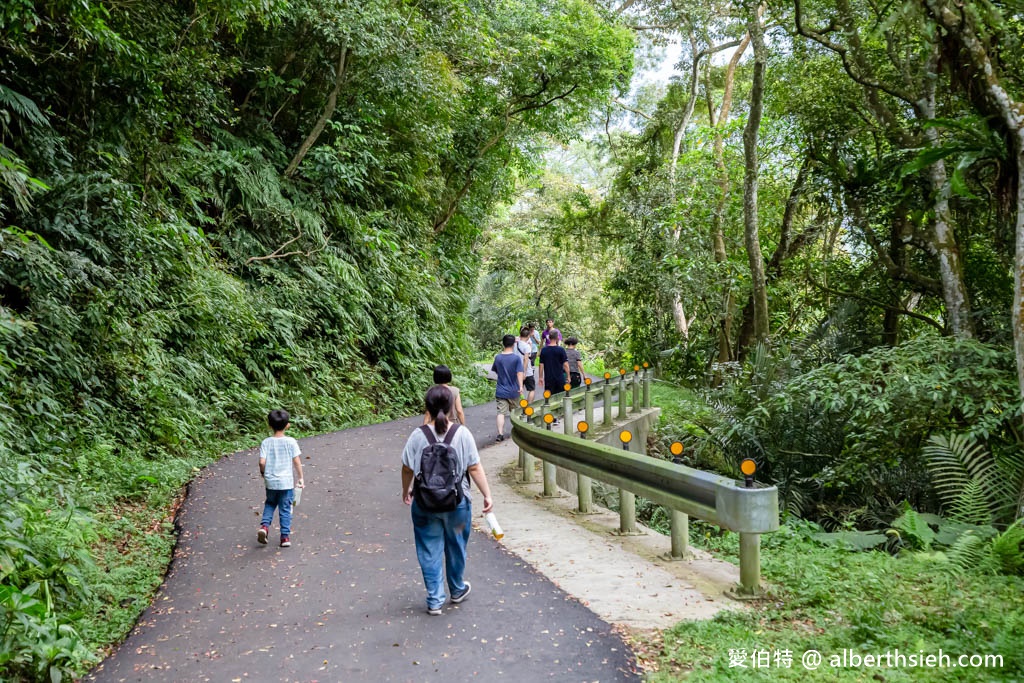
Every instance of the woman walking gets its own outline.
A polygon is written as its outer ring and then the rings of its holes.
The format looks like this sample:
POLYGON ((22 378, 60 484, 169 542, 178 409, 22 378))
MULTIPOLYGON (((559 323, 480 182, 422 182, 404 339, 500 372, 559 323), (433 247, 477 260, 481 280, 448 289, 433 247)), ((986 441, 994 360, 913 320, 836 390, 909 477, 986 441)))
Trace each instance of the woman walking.
POLYGON ((489 486, 473 437, 466 427, 450 423, 452 397, 448 388, 439 385, 429 388, 425 400, 428 423, 414 430, 407 440, 402 456, 402 499, 411 509, 416 551, 427 593, 427 613, 440 616, 446 597, 443 574, 447 575, 448 594, 452 603, 460 603, 468 597, 472 586, 463 578, 466 562, 466 548, 471 532, 472 510, 469 479, 476 483, 483 497, 483 513, 488 513, 494 508, 489 486))
MULTIPOLYGON (((459 388, 451 384, 453 377, 451 369, 444 365, 437 365, 433 372, 433 381, 435 385, 441 385, 446 387, 450 391, 452 398, 451 411, 449 411, 449 417, 454 417, 457 422, 462 425, 466 425, 466 420, 461 401, 459 388)), ((428 424, 430 419, 429 414, 425 410, 423 424, 428 424)))

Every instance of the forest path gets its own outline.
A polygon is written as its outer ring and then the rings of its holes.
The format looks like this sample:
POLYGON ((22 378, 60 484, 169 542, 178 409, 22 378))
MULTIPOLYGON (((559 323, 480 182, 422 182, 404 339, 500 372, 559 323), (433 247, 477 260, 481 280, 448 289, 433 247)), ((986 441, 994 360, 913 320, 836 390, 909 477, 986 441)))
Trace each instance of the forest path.
MULTIPOLYGON (((293 520, 292 548, 278 548, 276 522, 267 547, 255 541, 264 496, 255 450, 232 454, 207 467, 193 482, 179 516, 180 536, 171 569, 162 587, 126 641, 86 678, 95 681, 176 681, 188 682, 297 681, 308 682, 500 680, 519 681, 639 681, 632 653, 612 627, 490 537, 476 532, 470 541, 467 574, 474 593, 461 605, 448 605, 438 618, 425 613, 425 592, 415 554, 409 510, 400 500, 400 453, 411 430, 422 420, 416 417, 301 440, 307 488, 293 520)), ((494 403, 466 409, 468 425, 481 448, 495 442, 494 403)), ((475 492, 476 519, 481 500, 475 492)), ((488 472, 493 484, 499 472, 488 472)))

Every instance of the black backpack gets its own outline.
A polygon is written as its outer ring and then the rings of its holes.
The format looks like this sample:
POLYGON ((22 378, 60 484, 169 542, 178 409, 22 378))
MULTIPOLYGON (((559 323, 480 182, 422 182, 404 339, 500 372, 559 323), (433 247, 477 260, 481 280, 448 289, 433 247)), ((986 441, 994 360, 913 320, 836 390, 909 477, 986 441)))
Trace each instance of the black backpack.
POLYGON ((428 442, 421 455, 420 471, 415 476, 413 491, 414 498, 421 509, 430 512, 447 512, 456 509, 463 497, 461 481, 462 477, 458 471, 458 457, 452 445, 452 441, 460 425, 454 423, 441 443, 437 441, 434 431, 430 425, 421 425, 428 442))

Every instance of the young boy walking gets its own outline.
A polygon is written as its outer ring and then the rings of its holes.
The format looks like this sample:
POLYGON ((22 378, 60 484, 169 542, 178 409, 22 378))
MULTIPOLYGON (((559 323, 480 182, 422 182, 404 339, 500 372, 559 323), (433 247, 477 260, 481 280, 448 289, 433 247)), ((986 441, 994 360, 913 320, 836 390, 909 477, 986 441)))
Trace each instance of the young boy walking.
POLYGON ((290 415, 286 410, 279 409, 269 412, 268 423, 274 435, 264 439, 260 448, 259 471, 265 480, 266 496, 263 514, 257 538, 259 543, 266 544, 275 509, 278 510, 281 529, 280 546, 285 548, 292 546, 290 541, 292 510, 295 487, 304 488, 302 468, 300 459, 301 451, 297 442, 294 438, 285 435, 285 431, 290 425, 290 415))

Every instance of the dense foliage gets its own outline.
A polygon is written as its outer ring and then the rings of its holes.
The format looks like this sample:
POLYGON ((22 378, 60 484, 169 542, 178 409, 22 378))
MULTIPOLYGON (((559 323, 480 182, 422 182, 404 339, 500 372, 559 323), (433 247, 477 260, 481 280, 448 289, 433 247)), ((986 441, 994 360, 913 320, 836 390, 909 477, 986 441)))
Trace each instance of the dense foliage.
MULTIPOLYGON (((687 438, 691 456, 702 466, 733 474, 740 458, 755 457, 764 480, 779 484, 786 510, 831 526, 885 527, 900 515, 906 502, 922 512, 950 512, 926 449, 935 439, 969 439, 967 468, 1006 467, 1014 490, 1000 528, 1024 514, 1022 405, 1024 316, 1019 305, 1021 189, 1014 178, 1022 162, 1013 123, 998 119, 986 87, 1017 106, 1024 92, 1020 68, 1021 25, 1011 7, 974 2, 956 23, 937 0, 898 5, 797 0, 789 5, 639 1, 620 4, 624 17, 650 45, 680 44, 682 56, 668 85, 635 88, 628 99, 609 102, 590 140, 592 155, 603 161, 602 186, 558 216, 550 231, 569 244, 598 241, 606 268, 601 283, 622 322, 619 357, 653 360, 666 380, 687 384, 701 394, 676 434, 687 438), (972 59, 990 59, 988 81, 969 68, 972 59), (760 290, 767 290, 766 310, 759 314, 760 290)), ((983 497, 970 476, 957 481, 983 497)))
POLYGON ((286 406, 299 429, 318 430, 404 413, 416 405, 435 362, 466 369, 466 307, 478 261, 472 249, 485 216, 536 163, 536 136, 566 139, 632 68, 632 35, 586 0, 477 2, 473 0, 269 1, 263 2, 5 3, 0 11, 0 459, 0 481, 7 501, 0 526, 0 677, 46 677, 79 666, 95 646, 120 636, 146 595, 123 595, 124 586, 148 590, 158 572, 109 582, 109 591, 88 580, 167 555, 166 537, 146 552, 144 533, 162 528, 138 508, 165 505, 198 464, 241 434, 259 434, 268 408, 286 406))

